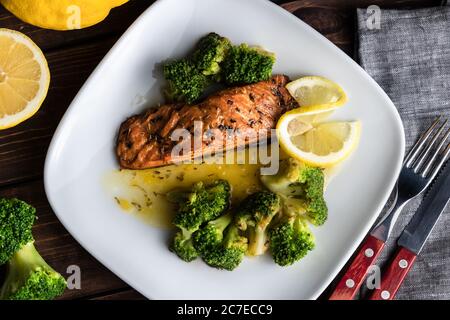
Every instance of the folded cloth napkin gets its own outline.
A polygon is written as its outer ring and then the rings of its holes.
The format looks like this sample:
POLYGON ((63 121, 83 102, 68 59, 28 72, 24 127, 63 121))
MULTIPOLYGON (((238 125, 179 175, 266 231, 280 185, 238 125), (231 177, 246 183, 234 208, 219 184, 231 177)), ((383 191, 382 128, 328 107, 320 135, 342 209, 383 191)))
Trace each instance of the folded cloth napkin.
MULTIPOLYGON (((357 16, 359 45, 357 51, 360 64, 378 83, 390 97, 396 106, 404 123, 407 151, 413 145, 420 133, 426 129, 439 114, 450 119, 450 6, 413 10, 380 10, 379 26, 374 15, 379 13, 369 9, 358 9, 357 16)), ((396 299, 450 299, 450 207, 447 207, 402 286, 397 293, 396 299)), ((417 199, 405 208, 398 221, 379 261, 380 267, 396 249, 396 240, 415 212, 421 200, 417 199)))

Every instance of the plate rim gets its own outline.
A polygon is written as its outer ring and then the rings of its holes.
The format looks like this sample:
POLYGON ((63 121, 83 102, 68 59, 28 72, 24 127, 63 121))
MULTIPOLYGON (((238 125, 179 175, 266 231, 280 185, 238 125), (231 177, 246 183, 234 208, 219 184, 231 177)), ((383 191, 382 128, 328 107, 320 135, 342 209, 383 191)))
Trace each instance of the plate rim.
MULTIPOLYGON (((270 6, 270 10, 275 10, 286 19, 289 19, 318 41, 327 44, 334 54, 347 61, 367 79, 384 99, 391 109, 393 117, 397 125, 395 130, 400 143, 398 147, 400 150, 394 168, 395 173, 386 184, 384 193, 376 209, 366 221, 351 245, 334 265, 333 269, 321 283, 315 291, 310 293, 308 300, 317 299, 324 291, 343 268, 372 226, 388 200, 400 172, 405 152, 405 136, 404 127, 397 109, 387 94, 373 78, 354 60, 324 36, 290 12, 278 5, 268 0, 252 0, 260 5, 270 6)), ((44 189, 49 203, 57 218, 74 239, 91 255, 115 275, 141 294, 149 299, 153 299, 139 284, 129 279, 127 275, 118 270, 102 258, 84 242, 65 220, 64 215, 58 212, 54 201, 50 178, 51 166, 55 159, 59 142, 64 137, 65 129, 72 118, 72 114, 77 110, 76 106, 86 90, 93 83, 112 56, 121 50, 126 40, 146 17, 158 9, 162 3, 174 0, 157 0, 146 9, 127 29, 94 69, 82 86, 66 110, 54 133, 45 158, 44 171, 44 189)), ((195 2, 203 0, 188 0, 195 2)))

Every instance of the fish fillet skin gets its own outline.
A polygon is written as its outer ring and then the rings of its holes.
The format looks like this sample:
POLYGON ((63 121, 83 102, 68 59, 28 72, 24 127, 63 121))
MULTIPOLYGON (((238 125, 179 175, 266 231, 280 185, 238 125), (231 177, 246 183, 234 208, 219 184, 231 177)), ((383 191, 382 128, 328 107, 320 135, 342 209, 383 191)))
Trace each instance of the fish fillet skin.
POLYGON ((152 108, 139 115, 132 116, 121 125, 119 132, 116 151, 121 168, 130 169, 143 169, 157 167, 170 164, 183 160, 189 160, 202 155, 210 155, 227 149, 246 146, 250 143, 254 143, 266 136, 270 137, 270 129, 274 129, 279 118, 282 114, 299 106, 284 86, 290 81, 286 75, 275 75, 268 80, 253 84, 230 88, 217 92, 196 105, 179 104, 167 104, 156 108, 152 108), (191 139, 179 139, 174 141, 175 134, 182 135, 188 133, 191 139), (194 143, 193 132, 201 133, 202 139, 194 143), (176 146, 177 153, 173 156, 173 150, 176 146))

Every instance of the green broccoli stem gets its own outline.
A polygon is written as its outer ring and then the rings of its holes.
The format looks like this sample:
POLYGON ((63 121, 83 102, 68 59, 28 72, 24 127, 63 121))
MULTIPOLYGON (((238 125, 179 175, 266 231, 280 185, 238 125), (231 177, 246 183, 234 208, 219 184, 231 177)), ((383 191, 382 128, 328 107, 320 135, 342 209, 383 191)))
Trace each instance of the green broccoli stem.
POLYGON ((294 222, 293 227, 294 225, 294 231, 295 229, 297 233, 305 232, 309 232, 309 228, 307 223, 305 219, 302 215, 298 215, 295 219, 294 222))
POLYGON ((227 230, 227 231, 225 235, 224 240, 223 242, 225 247, 230 247, 239 237, 239 230, 236 225, 231 225, 227 230))
POLYGON ((226 231, 225 237, 223 243, 224 243, 224 247, 229 248, 237 248, 243 250, 241 251, 246 251, 247 249, 247 245, 248 241, 246 237, 241 236, 239 232, 240 232, 239 228, 234 224, 228 227, 226 231))
POLYGON ((256 256, 261 255, 265 253, 267 249, 267 239, 266 228, 257 225, 257 226, 249 228, 249 242, 248 246, 247 255, 254 256, 256 256))
POLYGON ((18 275, 22 275, 26 276, 27 274, 31 272, 37 267, 43 267, 48 268, 53 270, 45 261, 41 256, 36 249, 34 245, 34 240, 25 245, 18 251, 14 254, 12 258, 8 264, 11 269, 18 275))
POLYGON ((191 245, 192 241, 192 236, 194 232, 188 230, 184 228, 180 228, 182 235, 183 242, 188 244, 190 243, 191 245))
POLYGON ((14 292, 24 285, 27 280, 32 273, 39 268, 45 269, 56 273, 45 261, 37 251, 34 245, 34 240, 25 245, 18 251, 14 254, 7 264, 8 270, 7 277, 0 293, 0 300, 7 299, 10 293, 14 292))
POLYGON ((170 250, 174 252, 183 260, 187 262, 193 261, 198 257, 198 253, 194 246, 193 237, 192 239, 193 232, 187 230, 181 227, 180 230, 175 236, 170 250))
POLYGON ((233 216, 231 212, 230 212, 208 223, 210 225, 214 226, 218 232, 223 233, 226 228, 228 227, 231 222, 233 218, 233 216))
POLYGON ((225 230, 231 222, 233 217, 231 213, 223 215, 216 219, 209 222, 202 228, 195 232, 192 238, 193 240, 193 245, 200 255, 202 255, 211 250, 222 243, 224 238, 224 232, 225 230))

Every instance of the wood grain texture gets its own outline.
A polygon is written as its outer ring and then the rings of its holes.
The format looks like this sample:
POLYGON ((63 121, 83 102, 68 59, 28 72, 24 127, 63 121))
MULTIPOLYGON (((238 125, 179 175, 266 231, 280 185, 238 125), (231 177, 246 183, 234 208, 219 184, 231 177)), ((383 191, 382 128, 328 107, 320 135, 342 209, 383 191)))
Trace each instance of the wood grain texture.
POLYGON ((389 263, 388 267, 383 272, 381 281, 380 288, 373 290, 369 300, 393 300, 398 290, 409 272, 415 261, 418 255, 405 248, 401 247, 400 248, 394 257, 389 263))
POLYGON ((96 39, 122 34, 140 14, 154 2, 154 0, 133 0, 120 7, 113 9, 108 17, 103 21, 95 26, 79 30, 64 31, 64 32, 39 28, 28 24, 21 21, 12 15, 0 5, 0 28, 8 28, 20 31, 31 37, 44 52, 58 48, 72 46, 96 39))
POLYGON ((331 295, 329 300, 353 300, 360 288, 369 270, 370 266, 374 263, 384 247, 385 243, 370 235, 364 240, 364 241, 354 259, 349 267, 338 283, 335 289, 331 295))
MULTIPOLYGON (((33 230, 37 246, 44 258, 57 270, 66 276, 65 272, 68 265, 74 264, 80 266, 82 273, 82 290, 67 290, 61 299, 100 299, 104 300, 127 299, 138 299, 143 297, 130 288, 88 254, 67 232, 57 219, 50 207, 44 192, 42 178, 45 155, 56 126, 72 100, 86 79, 117 39, 140 14, 155 1, 149 0, 134 0, 121 7, 114 9, 105 21, 93 27, 81 30, 63 32, 41 29, 21 22, 0 6, 0 28, 10 28, 23 32, 32 38, 43 50, 48 60, 52 76, 51 85, 47 98, 40 111, 32 118, 19 126, 0 132, 0 196, 11 197, 18 197, 37 207, 39 219, 33 230)), ((295 1, 273 0, 323 34, 347 53, 353 55, 355 8, 376 4, 382 7, 391 7, 402 8, 440 5, 441 0, 307 0, 295 1)))
POLYGON ((382 0, 306 0, 302 1, 295 1, 282 4, 281 6, 286 9, 321 33, 350 56, 353 57, 354 51, 354 47, 355 27, 356 23, 355 18, 355 8, 366 8, 370 5, 377 5, 383 8, 409 8, 431 6, 436 6, 441 4, 441 0, 432 0, 428 1, 418 0, 394 0, 390 1, 382 0))
POLYGON ((127 289, 125 290, 118 290, 114 292, 109 292, 104 294, 104 295, 97 297, 91 298, 91 300, 100 300, 104 301, 109 300, 145 300, 146 298, 133 289, 127 289))

